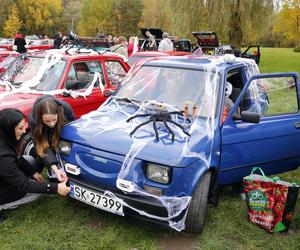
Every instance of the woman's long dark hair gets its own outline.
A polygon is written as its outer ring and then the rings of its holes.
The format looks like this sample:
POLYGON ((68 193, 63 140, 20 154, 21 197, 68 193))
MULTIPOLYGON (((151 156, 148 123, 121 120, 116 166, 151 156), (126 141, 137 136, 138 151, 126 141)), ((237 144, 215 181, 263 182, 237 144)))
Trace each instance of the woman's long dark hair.
POLYGON ((46 157, 45 152, 50 146, 57 150, 58 148, 58 144, 61 130, 67 122, 64 114, 64 110, 62 106, 57 103, 53 100, 49 99, 45 99, 40 102, 38 107, 36 109, 35 119, 36 121, 36 126, 33 132, 33 139, 34 137, 36 151, 39 156, 43 158, 46 157), (54 128, 54 133, 51 140, 51 145, 49 145, 47 135, 47 131, 48 127, 44 123, 42 117, 46 114, 58 115, 58 120, 54 128))
POLYGON ((20 111, 16 109, 11 108, 7 108, 0 111, 0 130, 2 133, 11 144, 16 148, 18 143, 16 137, 15 131, 15 127, 25 118, 25 115, 20 111))

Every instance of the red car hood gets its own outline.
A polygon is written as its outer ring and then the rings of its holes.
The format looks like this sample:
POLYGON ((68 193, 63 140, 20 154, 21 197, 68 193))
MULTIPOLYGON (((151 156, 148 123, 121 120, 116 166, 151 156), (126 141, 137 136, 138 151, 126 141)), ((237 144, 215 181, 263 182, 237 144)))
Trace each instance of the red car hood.
POLYGON ((5 91, 0 91, 0 110, 4 109, 5 108, 13 108, 18 109, 24 113, 26 117, 31 110, 34 102, 40 95, 35 94, 21 93, 17 93, 6 95, 6 93, 10 93, 5 91))

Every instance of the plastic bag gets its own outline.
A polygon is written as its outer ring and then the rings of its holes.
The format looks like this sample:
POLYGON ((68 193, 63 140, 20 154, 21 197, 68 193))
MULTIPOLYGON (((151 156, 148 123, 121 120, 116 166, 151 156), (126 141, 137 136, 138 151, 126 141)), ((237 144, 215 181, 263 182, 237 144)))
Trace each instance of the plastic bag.
POLYGON ((284 232, 288 231, 293 216, 293 212, 295 207, 299 190, 299 186, 294 183, 291 183, 279 180, 278 176, 272 179, 267 177, 260 168, 253 168, 251 174, 248 176, 244 177, 244 191, 248 209, 248 213, 250 221, 270 232, 284 232), (256 170, 260 171, 262 175, 253 174, 256 170))

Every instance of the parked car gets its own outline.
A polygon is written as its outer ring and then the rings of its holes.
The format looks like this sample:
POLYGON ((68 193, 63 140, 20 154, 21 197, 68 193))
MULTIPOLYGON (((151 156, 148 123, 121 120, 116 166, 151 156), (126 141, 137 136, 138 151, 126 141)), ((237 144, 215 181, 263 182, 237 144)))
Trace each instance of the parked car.
MULTIPOLYGON (((129 68, 128 64, 117 54, 109 53, 102 55, 90 50, 86 50, 82 54, 76 47, 76 50, 68 50, 67 54, 64 50, 55 50, 41 51, 24 54, 15 61, 0 78, 0 110, 10 107, 19 109, 27 116, 31 110, 35 100, 43 94, 52 94, 70 104, 74 111, 76 118, 98 108, 117 87, 120 82, 124 77, 129 68)), ((26 135, 22 140, 22 151, 27 154, 32 153, 33 146, 31 142, 29 127, 26 135)))
POLYGON ((153 222, 166 225, 179 231, 185 229, 191 232, 200 232, 203 228, 209 201, 217 204, 219 186, 242 182, 243 177, 249 174, 253 166, 262 168, 266 174, 276 174, 298 168, 300 162, 299 97, 298 92, 299 82, 297 73, 259 74, 258 66, 252 60, 227 55, 195 57, 191 56, 154 58, 134 65, 117 90, 109 100, 96 111, 92 112, 69 124, 62 131, 59 150, 62 164, 68 175, 71 187, 71 197, 100 209, 120 215, 134 215, 153 222), (226 106, 229 99, 234 106, 226 106))
POLYGON ((11 51, 13 47, 14 39, 12 38, 13 39, 9 39, 3 38, 5 39, 1 39, 0 42, 0 49, 9 50, 11 51))
POLYGON ((39 40, 31 40, 27 42, 26 48, 29 50, 42 50, 53 49, 54 47, 54 40, 52 39, 43 39, 39 40))
POLYGON ((128 64, 129 64, 131 68, 133 65, 134 64, 148 58, 156 57, 169 56, 182 56, 186 55, 191 54, 190 52, 178 51, 140 51, 142 52, 137 52, 131 55, 128 60, 128 64))
POLYGON ((200 47, 204 54, 216 55, 233 54, 238 57, 253 59, 259 66, 260 58, 260 46, 258 45, 252 45, 242 52, 241 50, 232 45, 220 45, 218 37, 216 33, 211 31, 204 31, 206 32, 200 31, 202 32, 192 32, 192 33, 197 40, 197 44, 198 46, 193 47, 193 51, 197 50, 200 47))
POLYGON ((5 50, 0 50, 0 76, 4 73, 9 66, 16 60, 19 55, 19 53, 18 52, 5 50))
MULTIPOLYGON (((140 44, 141 51, 147 51, 148 49, 148 37, 146 36, 146 32, 149 31, 155 38, 157 45, 157 49, 162 38, 163 32, 161 29, 157 28, 141 28, 140 30, 143 37, 143 40, 139 40, 141 41, 140 44)), ((192 52, 193 48, 191 41, 188 39, 179 39, 178 43, 180 43, 180 45, 181 51, 188 52, 192 52)), ((174 42, 174 41, 173 37, 170 37, 171 41, 174 42)))

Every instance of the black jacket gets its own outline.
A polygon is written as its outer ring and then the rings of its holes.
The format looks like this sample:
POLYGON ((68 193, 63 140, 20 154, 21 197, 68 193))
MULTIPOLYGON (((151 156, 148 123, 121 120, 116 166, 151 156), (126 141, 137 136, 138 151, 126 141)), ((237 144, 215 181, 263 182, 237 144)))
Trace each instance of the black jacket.
POLYGON ((0 205, 15 201, 23 197, 28 193, 57 193, 57 183, 46 183, 48 182, 41 183, 34 181, 30 180, 27 175, 31 176, 35 173, 35 169, 26 168, 26 170, 20 166, 17 153, 4 134, 0 130, 0 205))
MULTIPOLYGON (((31 131, 34 131, 36 125, 35 116, 37 107, 39 106, 41 101, 45 99, 50 99, 54 100, 57 104, 63 107, 66 120, 69 122, 73 121, 75 118, 74 112, 69 104, 65 102, 58 99, 51 95, 43 95, 36 100, 33 106, 32 110, 28 116, 28 123, 31 131)), ((58 163, 55 150, 51 147, 50 147, 45 151, 46 156, 42 159, 44 165, 48 167, 52 165, 57 165, 58 163)), ((54 132, 53 129, 47 128, 46 129, 46 136, 48 140, 49 145, 51 144, 52 138, 54 132)))
POLYGON ((60 49, 60 48, 62 41, 62 37, 56 37, 54 40, 54 48, 56 49, 60 49))
POLYGON ((15 46, 16 44, 17 48, 17 52, 21 53, 25 53, 26 51, 25 44, 26 46, 26 40, 23 38, 15 38, 14 43, 15 46))

